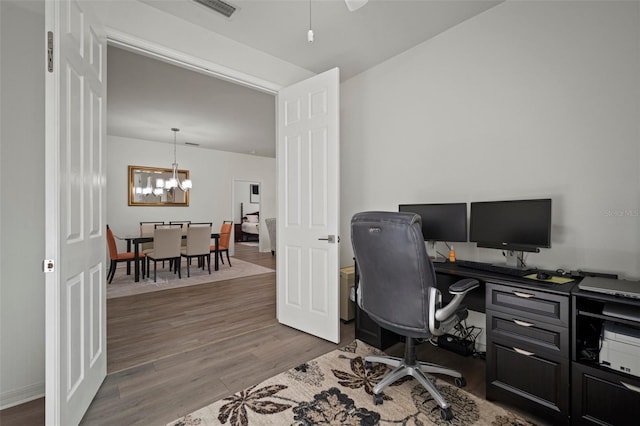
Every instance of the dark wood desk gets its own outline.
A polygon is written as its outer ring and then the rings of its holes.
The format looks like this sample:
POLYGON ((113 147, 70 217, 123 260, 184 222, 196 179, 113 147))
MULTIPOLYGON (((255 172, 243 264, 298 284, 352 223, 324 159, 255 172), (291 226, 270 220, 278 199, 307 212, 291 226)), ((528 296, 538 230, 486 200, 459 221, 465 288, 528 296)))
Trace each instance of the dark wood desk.
MULTIPOLYGON (((127 252, 131 251, 132 244, 134 248, 134 257, 136 260, 134 263, 134 282, 139 282, 140 278, 140 269, 138 260, 140 259, 139 254, 139 246, 141 243, 152 242, 153 240, 153 236, 127 236, 123 238, 127 241, 127 252)), ((214 253, 214 271, 219 271, 219 250, 218 252, 220 233, 212 233, 210 238, 213 238, 215 243, 216 249, 214 253)), ((185 239, 187 235, 183 235, 182 238, 185 239)))
MULTIPOLYGON (((486 314, 486 398, 512 405, 554 424, 568 424, 570 417, 569 369, 570 365, 570 294, 576 283, 558 284, 464 267, 458 264, 446 262, 434 264, 438 287, 446 305, 453 296, 448 293, 448 287, 453 283, 465 278, 474 278, 480 282, 480 287, 468 293, 463 302, 469 309, 486 314)), ((355 337, 383 350, 401 340, 401 337, 379 326, 357 307, 355 337)), ((359 275, 356 270, 356 286, 359 275)))

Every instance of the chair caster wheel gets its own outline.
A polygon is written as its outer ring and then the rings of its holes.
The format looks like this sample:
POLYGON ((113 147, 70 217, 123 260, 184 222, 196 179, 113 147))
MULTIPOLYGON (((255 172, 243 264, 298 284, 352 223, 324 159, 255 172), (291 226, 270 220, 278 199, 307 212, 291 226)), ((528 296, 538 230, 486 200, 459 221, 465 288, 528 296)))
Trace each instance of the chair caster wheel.
POLYGON ((370 370, 372 367, 372 363, 369 361, 365 361, 364 366, 364 367, 366 370, 370 370))
POLYGON ((373 394, 373 399, 374 405, 381 405, 383 402, 383 396, 380 394, 373 394))
POLYGON ((454 380, 455 385, 460 388, 465 387, 466 385, 466 381, 464 377, 456 377, 454 380))
POLYGON ((450 407, 446 407, 448 408, 440 408, 440 414, 442 419, 446 421, 453 419, 453 415, 452 411, 450 407))

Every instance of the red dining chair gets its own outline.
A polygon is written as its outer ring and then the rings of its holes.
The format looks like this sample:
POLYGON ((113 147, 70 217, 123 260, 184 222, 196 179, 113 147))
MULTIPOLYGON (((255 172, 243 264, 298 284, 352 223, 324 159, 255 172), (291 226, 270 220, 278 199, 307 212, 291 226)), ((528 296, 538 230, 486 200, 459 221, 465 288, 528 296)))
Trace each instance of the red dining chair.
MULTIPOLYGON (((233 225, 233 221, 224 221, 221 226, 220 233, 220 237, 218 243, 219 244, 218 249, 219 257, 224 265, 223 252, 226 252, 227 260, 230 267, 232 266, 230 261, 229 254, 229 248, 231 233, 233 225)), ((210 245, 210 252, 214 253, 216 249, 216 245, 210 245)))
MULTIPOLYGON (((110 259, 110 266, 107 277, 109 283, 111 283, 114 277, 117 265, 117 263, 125 262, 136 261, 134 252, 118 252, 114 234, 107 224, 107 229, 106 233, 110 259)), ((144 277, 145 265, 144 259, 145 255, 141 253, 138 260, 142 262, 142 266, 143 275, 144 277)))

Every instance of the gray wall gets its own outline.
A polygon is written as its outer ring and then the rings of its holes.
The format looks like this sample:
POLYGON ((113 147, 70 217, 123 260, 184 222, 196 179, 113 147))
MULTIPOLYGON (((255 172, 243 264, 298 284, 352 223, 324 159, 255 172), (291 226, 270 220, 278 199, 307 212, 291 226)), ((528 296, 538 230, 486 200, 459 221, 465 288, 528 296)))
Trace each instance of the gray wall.
POLYGON ((44 26, 43 3, 32 2, 27 5, 2 0, 0 4, 0 241, 0 408, 44 395, 44 280, 41 265, 44 254, 44 68, 43 54, 44 26))
MULTIPOLYGON (((569 2, 506 2, 342 84, 341 89, 341 190, 342 266, 353 263, 348 221, 355 212, 371 209, 396 210, 399 203, 460 202, 548 197, 553 199, 552 248, 527 257, 528 263, 542 267, 610 271, 629 278, 640 278, 640 24, 640 3, 607 1, 569 2)), ((455 243, 459 259, 502 261, 500 250, 479 249, 472 243, 455 243)))

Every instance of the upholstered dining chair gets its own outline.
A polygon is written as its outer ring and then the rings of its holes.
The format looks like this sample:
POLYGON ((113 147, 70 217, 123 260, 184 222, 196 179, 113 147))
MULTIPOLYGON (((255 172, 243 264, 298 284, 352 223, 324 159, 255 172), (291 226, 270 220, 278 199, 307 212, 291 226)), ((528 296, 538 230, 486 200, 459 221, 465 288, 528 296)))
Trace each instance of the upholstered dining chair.
MULTIPOLYGON (((154 247, 152 251, 146 254, 147 259, 154 262, 154 282, 156 282, 157 276, 157 262, 162 261, 169 260, 173 270, 177 273, 179 278, 181 278, 181 254, 182 226, 167 227, 160 224, 154 231, 154 247)), ((148 266, 147 271, 147 275, 149 278, 150 271, 148 266)))
MULTIPOLYGON (((233 221, 223 221, 220 231, 219 244, 218 251, 220 260, 224 265, 223 253, 226 253, 228 263, 230 267, 232 266, 230 260, 229 253, 229 249, 231 234, 233 227, 233 221)), ((210 245, 210 252, 214 252, 216 249, 216 245, 210 245)))
MULTIPOLYGON (((110 262, 110 267, 107 275, 108 283, 111 283, 114 277, 117 266, 117 263, 135 261, 135 256, 133 252, 118 252, 117 246, 114 235, 108 224, 106 228, 106 233, 109 252, 110 262)), ((140 254, 141 261, 143 274, 145 270, 144 254, 140 254)))
POLYGON ((210 245, 212 223, 188 223, 187 228, 186 247, 181 249, 181 256, 186 258, 188 277, 190 277, 190 262, 192 258, 197 257, 201 262, 203 267, 206 259, 209 273, 211 274, 210 262, 211 258, 210 245))
MULTIPOLYGON (((183 236, 186 236, 188 227, 188 224, 192 222, 189 220, 185 220, 183 221, 170 221, 169 224, 174 225, 181 225, 182 227, 182 232, 183 236)), ((187 243, 186 239, 183 238, 182 243, 181 241, 182 248, 185 248, 187 243)))
POLYGON ((415 347, 415 339, 427 339, 444 334, 468 316, 468 311, 461 304, 466 294, 480 285, 476 279, 466 279, 453 283, 447 291, 455 297, 444 307, 441 292, 437 289, 435 272, 425 247, 420 216, 414 213, 394 212, 362 212, 353 216, 351 222, 351 237, 359 279, 356 296, 359 307, 379 326, 405 337, 405 352, 403 358, 380 356, 366 356, 364 368, 370 368, 373 362, 385 364, 395 368, 373 387, 374 404, 383 404, 383 389, 405 376, 412 376, 426 389, 439 407, 441 416, 445 421, 453 418, 451 407, 425 373, 451 375, 456 385, 462 388, 466 383, 460 372, 439 365, 417 361, 415 347))

